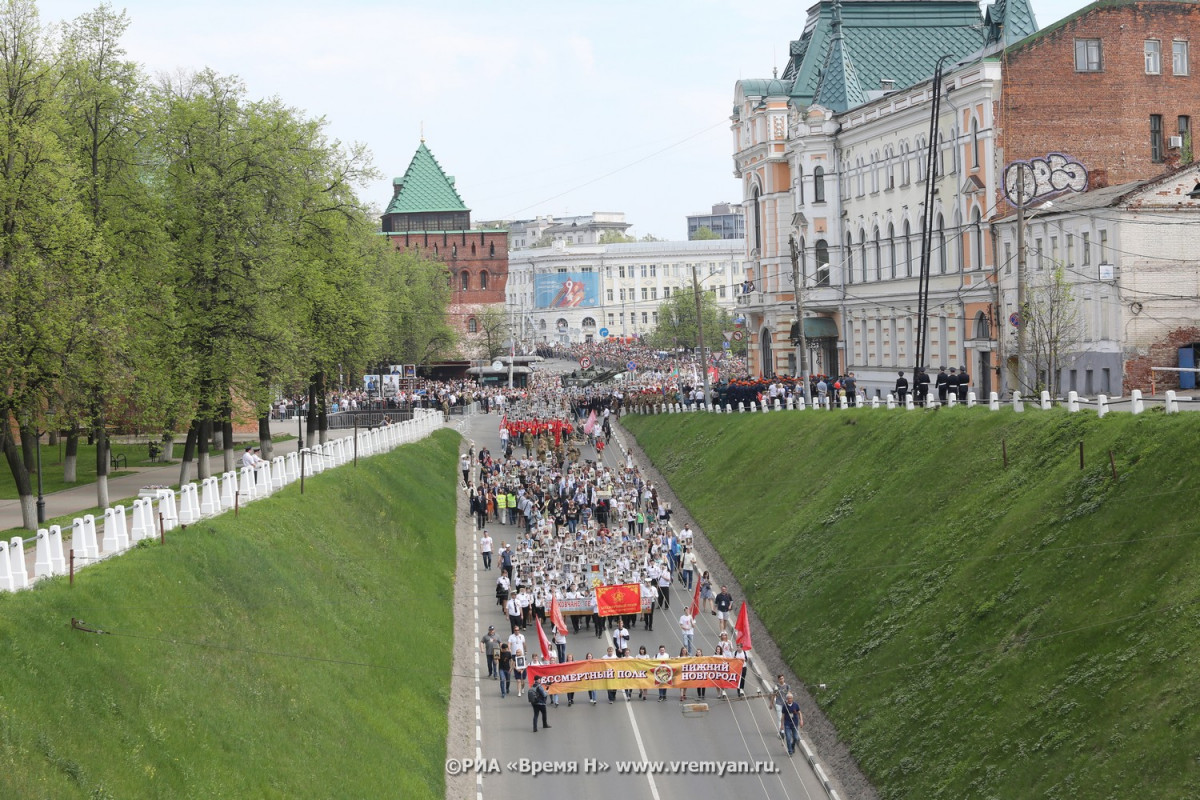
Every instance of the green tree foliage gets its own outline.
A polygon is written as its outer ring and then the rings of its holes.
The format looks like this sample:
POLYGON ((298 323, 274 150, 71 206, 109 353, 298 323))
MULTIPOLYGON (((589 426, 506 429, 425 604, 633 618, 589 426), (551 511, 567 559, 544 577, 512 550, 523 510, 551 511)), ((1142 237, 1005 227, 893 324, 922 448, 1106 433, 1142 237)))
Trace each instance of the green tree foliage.
POLYGON ((617 230, 605 230, 598 239, 599 244, 631 243, 637 241, 636 237, 617 230))
POLYGON ((691 237, 692 240, 716 240, 721 237, 708 226, 700 226, 691 237))
MULTIPOLYGON (((658 305, 658 326, 650 338, 653 346, 665 349, 674 349, 678 347, 696 348, 698 339, 695 294, 691 287, 684 287, 658 305)), ((728 311, 719 306, 713 293, 701 287, 700 298, 701 318, 706 348, 721 350, 723 340, 722 331, 733 329, 733 324, 728 311)))

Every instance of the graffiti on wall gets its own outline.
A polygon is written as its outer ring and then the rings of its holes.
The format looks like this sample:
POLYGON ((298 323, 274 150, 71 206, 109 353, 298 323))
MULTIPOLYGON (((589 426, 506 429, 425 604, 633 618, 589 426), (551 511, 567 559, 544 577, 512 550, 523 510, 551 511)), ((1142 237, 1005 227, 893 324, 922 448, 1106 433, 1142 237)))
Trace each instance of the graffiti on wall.
POLYGON ((1061 153, 1051 153, 1045 157, 1008 163, 1003 171, 1003 184, 1005 196, 1010 205, 1017 207, 1022 204, 1026 206, 1035 201, 1041 202, 1069 191, 1080 192, 1086 191, 1088 183, 1088 173, 1083 165, 1069 156, 1061 153))

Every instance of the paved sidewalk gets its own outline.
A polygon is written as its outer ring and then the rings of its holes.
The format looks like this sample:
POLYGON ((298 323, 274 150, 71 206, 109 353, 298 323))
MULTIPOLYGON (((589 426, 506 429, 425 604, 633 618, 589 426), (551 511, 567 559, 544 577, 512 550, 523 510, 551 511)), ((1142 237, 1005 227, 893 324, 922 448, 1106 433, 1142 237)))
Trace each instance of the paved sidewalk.
MULTIPOLYGON (((159 467, 129 468, 131 474, 108 479, 110 505, 128 502, 137 497, 141 488, 148 485, 178 486, 180 466, 177 462, 159 467)), ((78 513, 97 506, 95 482, 90 482, 45 495, 45 516, 46 520, 78 513)), ((0 500, 0 531, 23 530, 20 503, 18 499, 0 500)), ((272 456, 285 455, 297 449, 297 439, 274 443, 272 456)), ((211 472, 216 476, 224 471, 222 456, 210 457, 211 472)), ((246 443, 259 441, 255 438, 244 440, 235 447, 235 467, 240 468, 242 451, 246 443)), ((352 436, 352 429, 330 431, 329 440, 352 436)), ((192 463, 191 480, 196 480, 197 461, 192 463)), ((35 532, 25 530, 25 533, 9 533, 27 538, 35 532)))

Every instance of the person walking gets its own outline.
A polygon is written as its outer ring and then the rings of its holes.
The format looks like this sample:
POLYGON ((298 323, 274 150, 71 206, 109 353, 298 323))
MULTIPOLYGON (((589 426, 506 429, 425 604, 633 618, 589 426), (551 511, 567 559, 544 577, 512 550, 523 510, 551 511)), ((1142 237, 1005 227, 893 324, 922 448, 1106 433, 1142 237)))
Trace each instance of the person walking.
POLYGON ((720 626, 720 631, 726 631, 728 619, 733 605, 733 599, 726 586, 722 584, 720 593, 715 597, 715 605, 716 609, 715 613, 718 618, 720 626))
POLYGON ((895 390, 897 401, 900 405, 905 405, 909 387, 909 383, 903 371, 899 371, 897 380, 895 384, 895 390))
MULTIPOLYGON (((657 653, 654 657, 658 660, 663 661, 669 660, 670 657, 665 645, 660 645, 657 653)), ((664 702, 667 698, 667 688, 660 688, 658 691, 658 702, 664 702)))
POLYGON ((701 610, 706 610, 715 616, 714 601, 714 595, 711 578, 707 570, 702 573, 701 579, 700 596, 703 608, 701 610))
POLYGON ((684 649, 687 655, 690 656, 693 648, 693 638, 695 630, 695 621, 691 614, 690 609, 685 609, 679 620, 680 627, 684 649))
POLYGON ((543 728, 547 729, 551 728, 547 720, 547 703, 549 696, 543 685, 543 678, 539 676, 530 690, 530 696, 529 700, 533 708, 533 732, 538 732, 538 719, 540 714, 543 728))
POLYGON ((935 387, 937 391, 939 404, 943 406, 946 405, 949 386, 949 378, 944 367, 940 367, 935 380, 935 387))
POLYGON ((499 652, 497 660, 497 667, 499 676, 500 688, 500 695, 503 700, 510 693, 510 684, 512 665, 512 653, 509 647, 508 643, 502 643, 499 652))
POLYGON ((485 656, 488 667, 488 678, 497 679, 497 669, 495 661, 496 657, 496 650, 501 642, 496 634, 494 626, 489 626, 486 634, 481 638, 480 645, 480 650, 485 656))
POLYGON ((483 563, 484 569, 490 571, 492 562, 492 553, 493 539, 485 529, 480 540, 480 550, 483 563))
POLYGON ((767 699, 768 704, 773 708, 775 715, 776 725, 780 730, 782 736, 782 709, 786 701, 786 698, 791 694, 791 690, 783 674, 778 674, 772 693, 767 699))
POLYGON ((803 725, 803 717, 799 707, 795 701, 793 694, 789 692, 785 697, 785 701, 782 710, 782 723, 781 732, 784 737, 789 757, 793 755, 799 738, 799 732, 803 725))

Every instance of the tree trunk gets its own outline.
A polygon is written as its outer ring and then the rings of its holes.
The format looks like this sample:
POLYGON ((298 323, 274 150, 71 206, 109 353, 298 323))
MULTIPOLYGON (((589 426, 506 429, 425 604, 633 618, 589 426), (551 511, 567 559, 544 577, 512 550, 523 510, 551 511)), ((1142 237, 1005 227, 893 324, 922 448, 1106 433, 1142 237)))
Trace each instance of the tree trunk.
POLYGON ((37 526, 36 511, 30 475, 23 462, 21 449, 12 438, 9 415, 5 413, 2 420, 4 428, 0 433, 0 443, 14 480, 20 500, 23 526, 30 530, 36 530, 37 526))
POLYGON ((304 446, 310 448, 316 444, 317 412, 317 381, 318 377, 314 375, 308 387, 308 408, 306 416, 306 441, 304 446))
POLYGON ((235 470, 235 449, 233 435, 232 412, 231 406, 226 406, 223 412, 221 426, 222 424, 223 452, 224 468, 226 472, 235 470))
POLYGON ((194 458, 198 439, 199 426, 197 422, 193 421, 189 428, 186 439, 184 452, 180 468, 180 478, 179 482, 181 486, 189 482, 191 463, 194 458))
POLYGON ((21 450, 23 463, 27 474, 32 474, 36 472, 37 454, 37 448, 41 446, 39 438, 34 436, 34 429, 27 425, 19 425, 19 430, 21 441, 21 450))
POLYGON ((319 442, 323 445, 328 441, 328 414, 326 386, 326 374, 322 371, 317 374, 317 386, 318 428, 319 442))
POLYGON ((260 417, 258 421, 259 429, 259 440, 264 459, 270 460, 273 456, 273 444, 271 439, 270 418, 269 410, 267 413, 260 417))
POLYGON ((109 471, 108 444, 105 419, 99 405, 94 405, 89 436, 95 443, 96 487, 97 505, 102 508, 107 508, 109 504, 108 477, 109 471))
MULTIPOLYGON (((210 477, 210 464, 209 459, 214 427, 211 419, 200 420, 197 435, 198 461, 198 471, 197 475, 199 480, 204 480, 210 477)), ((181 486, 186 483, 187 479, 181 479, 181 486)))
POLYGON ((73 483, 77 481, 77 471, 79 436, 79 428, 78 424, 73 424, 66 438, 66 449, 64 461, 64 483, 73 483))

